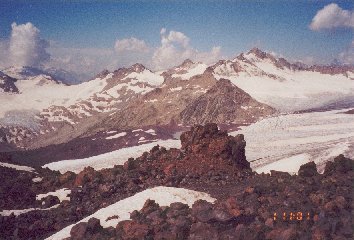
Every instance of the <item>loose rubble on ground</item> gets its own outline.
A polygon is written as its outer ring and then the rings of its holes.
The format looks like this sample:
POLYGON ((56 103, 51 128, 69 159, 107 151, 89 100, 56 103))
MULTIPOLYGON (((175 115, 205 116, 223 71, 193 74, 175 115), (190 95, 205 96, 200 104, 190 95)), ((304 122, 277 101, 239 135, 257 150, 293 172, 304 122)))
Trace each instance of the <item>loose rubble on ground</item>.
MULTIPOLYGON (((181 135, 181 149, 167 149, 157 146, 135 159, 129 159, 124 165, 98 171, 88 167, 79 173, 67 172, 63 174, 47 169, 38 168, 33 171, 22 171, 0 166, 0 227, 0 239, 46 239, 69 225, 74 224, 70 231, 70 239, 339 239, 353 239, 353 197, 354 161, 346 158, 342 155, 327 163, 324 173, 319 174, 314 163, 310 162, 302 166, 296 175, 271 170, 271 174, 258 174, 253 172, 245 156, 245 141, 242 135, 228 136, 226 131, 218 130, 216 123, 203 126, 195 126, 181 135), (130 213, 130 220, 118 220, 117 226, 105 228, 101 219, 91 218, 86 222, 77 222, 110 205, 143 191, 158 186, 189 189, 210 194, 216 201, 197 200, 191 206, 177 202, 164 207, 151 200, 147 200, 142 208, 130 213), (49 195, 39 199, 37 195, 50 192, 58 192, 68 194, 68 198, 49 195), (20 214, 5 214, 7 210, 23 210, 31 209, 20 214)), ((111 219, 119 218, 112 213, 111 219)))

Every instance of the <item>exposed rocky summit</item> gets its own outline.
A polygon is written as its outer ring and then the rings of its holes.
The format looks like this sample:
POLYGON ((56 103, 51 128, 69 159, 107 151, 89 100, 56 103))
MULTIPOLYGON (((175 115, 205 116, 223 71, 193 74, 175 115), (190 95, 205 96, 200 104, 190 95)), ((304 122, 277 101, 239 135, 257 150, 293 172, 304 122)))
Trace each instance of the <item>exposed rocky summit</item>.
POLYGON ((248 94, 234 85, 228 80, 224 79, 220 79, 217 83, 204 94, 200 96, 183 110, 180 115, 182 123, 187 124, 203 124, 212 122, 221 123, 246 123, 253 122, 261 118, 275 113, 275 109, 265 104, 259 102, 254 99, 248 94))

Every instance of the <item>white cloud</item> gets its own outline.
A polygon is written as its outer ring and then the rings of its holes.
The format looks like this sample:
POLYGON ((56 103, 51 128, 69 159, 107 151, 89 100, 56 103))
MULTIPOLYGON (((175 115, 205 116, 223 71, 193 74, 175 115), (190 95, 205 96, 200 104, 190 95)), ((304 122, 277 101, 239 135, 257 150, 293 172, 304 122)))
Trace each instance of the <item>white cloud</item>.
POLYGON ((38 66, 50 59, 50 56, 45 49, 49 47, 49 43, 45 40, 39 37, 40 31, 32 23, 28 22, 29 23, 17 25, 16 23, 11 24, 12 30, 11 35, 9 43, 9 48, 8 52, 10 60, 12 65, 25 66, 38 66))
POLYGON ((200 61, 208 64, 216 61, 221 58, 221 47, 214 47, 208 51, 199 51, 190 45, 190 38, 181 32, 175 31, 167 31, 164 27, 160 32, 161 41, 159 46, 155 48, 149 47, 144 40, 139 39, 132 37, 128 39, 117 39, 114 46, 110 48, 70 48, 61 46, 59 42, 51 41, 49 47, 49 41, 40 38, 40 30, 31 23, 19 24, 13 23, 11 35, 8 39, 0 41, 0 68, 8 67, 12 65, 23 66, 32 66, 41 68, 45 68, 63 69, 80 75, 80 79, 88 79, 104 69, 112 71, 124 66, 129 66, 135 63, 141 63, 153 70, 157 70, 166 69, 181 64, 184 60, 188 58, 194 61, 200 61))
POLYGON ((119 40, 119 38, 115 43, 115 47, 114 45, 115 50, 119 53, 127 51, 138 52, 147 52, 150 50, 144 40, 141 40, 133 37, 128 39, 123 39, 119 40))
POLYGON ((310 29, 314 30, 315 31, 319 31, 325 29, 332 29, 336 28, 345 27, 354 28, 354 13, 353 11, 345 10, 341 8, 336 4, 335 3, 331 3, 322 9, 317 12, 310 25, 310 29))
POLYGON ((0 41, 0 68, 2 68, 9 67, 11 64, 8 59, 9 59, 8 46, 8 41, 3 40, 5 41, 0 41))
POLYGON ((220 57, 221 47, 213 47, 210 52, 200 52, 189 45, 190 40, 184 33, 175 31, 170 31, 168 34, 165 28, 162 28, 160 32, 161 38, 161 46, 156 49, 152 57, 154 68, 159 69, 166 69, 177 65, 181 63, 186 59, 190 59, 196 61, 201 61, 206 63, 210 63, 218 60, 220 57))
POLYGON ((354 39, 351 43, 351 45, 344 51, 339 54, 338 58, 339 62, 343 64, 354 65, 354 39))

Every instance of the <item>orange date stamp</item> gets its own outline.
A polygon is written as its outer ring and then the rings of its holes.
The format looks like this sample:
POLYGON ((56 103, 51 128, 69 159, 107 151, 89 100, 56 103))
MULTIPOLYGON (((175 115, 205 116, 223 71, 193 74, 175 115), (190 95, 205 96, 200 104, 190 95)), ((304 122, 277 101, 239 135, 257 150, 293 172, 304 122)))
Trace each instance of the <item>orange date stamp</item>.
POLYGON ((273 216, 273 220, 276 221, 308 221, 313 219, 313 214, 312 214, 309 212, 303 212, 299 211, 297 212, 282 212, 280 213, 274 212, 273 216))

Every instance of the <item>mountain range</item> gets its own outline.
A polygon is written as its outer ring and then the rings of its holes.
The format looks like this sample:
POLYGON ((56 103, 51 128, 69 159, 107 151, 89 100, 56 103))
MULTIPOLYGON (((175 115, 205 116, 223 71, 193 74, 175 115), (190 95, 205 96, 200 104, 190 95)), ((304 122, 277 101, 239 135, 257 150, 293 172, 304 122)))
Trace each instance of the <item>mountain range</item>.
POLYGON ((317 108, 348 106, 354 106, 354 67, 346 66, 309 66, 299 63, 291 63, 283 58, 277 58, 270 54, 255 48, 246 53, 242 53, 232 60, 221 60, 214 64, 208 65, 187 59, 180 65, 164 71, 154 72, 139 64, 135 64, 128 68, 121 68, 112 72, 105 70, 90 80, 79 84, 73 85, 54 74, 55 70, 46 71, 28 67, 11 67, 0 71, 0 100, 3 104, 0 113, 0 131, 2 138, 3 149, 9 149, 9 144, 15 148, 33 149, 67 142, 77 138, 93 136, 101 132, 117 130, 121 131, 150 126, 185 126, 213 122, 234 125, 250 124, 271 115, 317 108))
POLYGON ((139 63, 113 71, 103 70, 90 80, 76 84, 66 78, 66 72, 53 69, 38 69, 31 67, 11 67, 0 71, 0 182, 0 239, 249 239, 353 239, 352 216, 354 165, 354 68, 350 66, 310 66, 300 63, 293 63, 255 48, 230 60, 222 60, 209 65, 187 59, 181 65, 162 71, 154 72, 139 63))

